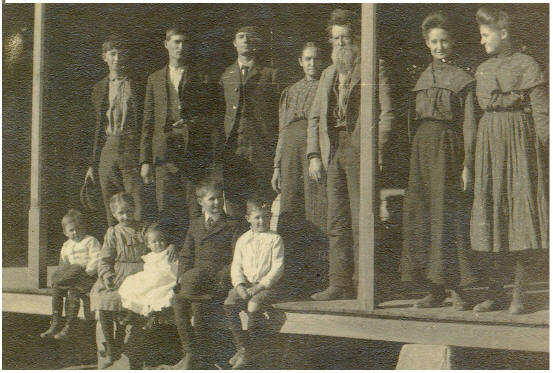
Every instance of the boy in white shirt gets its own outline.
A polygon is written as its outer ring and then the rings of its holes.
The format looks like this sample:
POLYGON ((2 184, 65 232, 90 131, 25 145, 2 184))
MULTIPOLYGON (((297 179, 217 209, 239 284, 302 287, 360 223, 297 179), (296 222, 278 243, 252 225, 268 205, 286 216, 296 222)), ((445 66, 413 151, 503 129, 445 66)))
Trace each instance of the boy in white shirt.
POLYGON ((61 220, 64 233, 69 239, 63 244, 60 254, 59 269, 53 274, 52 283, 54 293, 52 297, 52 320, 50 328, 39 336, 43 338, 52 337, 59 340, 68 339, 73 331, 80 306, 80 299, 84 294, 88 293, 96 280, 100 248, 100 244, 96 238, 86 234, 82 214, 74 209, 70 209, 61 220), (62 325, 61 315, 63 310, 63 297, 67 297, 66 310, 66 324, 60 332, 59 330, 62 325))
POLYGON ((240 237, 236 243, 233 260, 231 267, 231 279, 233 287, 230 291, 224 305, 227 321, 232 333, 237 352, 229 361, 233 369, 239 369, 251 362, 251 346, 257 345, 254 339, 260 322, 263 318, 263 308, 273 302, 277 294, 275 286, 283 274, 284 266, 284 247, 281 237, 276 233, 269 230, 271 214, 269 202, 261 198, 254 197, 247 200, 247 212, 246 219, 250 225, 251 229, 240 237), (245 309, 248 313, 248 326, 247 331, 242 331, 239 312, 245 309))

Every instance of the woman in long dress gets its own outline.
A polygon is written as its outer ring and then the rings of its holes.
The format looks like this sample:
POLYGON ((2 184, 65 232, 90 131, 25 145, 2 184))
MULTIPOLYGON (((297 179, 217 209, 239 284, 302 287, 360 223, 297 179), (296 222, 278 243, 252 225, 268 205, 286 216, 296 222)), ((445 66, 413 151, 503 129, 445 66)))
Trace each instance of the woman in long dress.
POLYGON ((453 43, 451 26, 444 15, 436 13, 427 16, 422 24, 423 36, 432 56, 432 62, 422 74, 413 90, 416 94, 416 118, 419 125, 412 144, 408 187, 404 203, 403 224, 403 247, 401 259, 402 281, 410 281, 429 288, 430 294, 415 302, 414 307, 425 308, 441 306, 446 297, 446 289, 452 289, 453 306, 457 310, 467 309, 467 302, 462 298, 461 288, 475 281, 472 271, 468 241, 469 205, 470 201, 467 197, 473 165, 473 146, 476 127, 474 112, 474 79, 467 72, 451 63, 453 43))
POLYGON ((326 189, 324 184, 313 181, 308 175, 308 161, 306 155, 307 131, 307 119, 318 86, 321 69, 320 49, 313 42, 307 42, 298 61, 305 74, 304 78, 284 90, 281 96, 279 111, 279 136, 275 158, 272 182, 273 189, 280 194, 280 212, 278 222, 278 230, 285 242, 286 248, 288 278, 296 289, 307 291, 305 281, 309 282, 309 276, 320 272, 319 264, 323 262, 320 257, 325 244, 326 220, 326 189))
POLYGON ((479 123, 476 144, 475 167, 475 186, 471 225, 471 240, 473 250, 488 253, 490 261, 487 265, 489 284, 487 299, 473 307, 475 311, 484 312, 503 308, 504 300, 502 296, 504 273, 511 270, 504 267, 509 263, 514 264, 515 285, 509 310, 512 314, 522 313, 525 309, 522 297, 525 268, 530 249, 548 248, 548 220, 544 149, 548 149, 549 133, 549 116, 547 82, 540 67, 532 57, 513 50, 511 42, 511 22, 508 14, 498 9, 483 7, 478 10, 476 17, 480 28, 481 42, 490 58, 478 67, 476 75, 477 84, 476 91, 478 102, 484 113, 479 123))

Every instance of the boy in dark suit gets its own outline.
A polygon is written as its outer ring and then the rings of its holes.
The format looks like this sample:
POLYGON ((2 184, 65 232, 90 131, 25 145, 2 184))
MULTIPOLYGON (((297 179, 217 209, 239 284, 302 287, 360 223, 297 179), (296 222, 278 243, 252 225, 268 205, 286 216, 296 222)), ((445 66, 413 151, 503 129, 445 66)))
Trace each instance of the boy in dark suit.
POLYGON ((226 106, 224 124, 224 144, 222 152, 223 174, 225 186, 225 202, 228 214, 238 219, 245 216, 246 199, 252 190, 271 201, 275 196, 271 188, 272 164, 278 138, 278 107, 280 94, 277 70, 263 65, 258 56, 262 42, 260 33, 255 27, 245 26, 237 30, 233 43, 238 55, 236 62, 227 68, 221 76, 220 83, 223 89, 226 106))
MULTIPOLYGON (((232 261, 234 244, 240 233, 238 221, 227 217, 223 211, 222 186, 214 181, 205 181, 198 184, 196 192, 198 202, 202 209, 202 216, 192 220, 184 242, 184 247, 180 252, 177 285, 178 291, 173 300, 173 308, 177 327, 184 354, 183 359, 174 367, 180 369, 192 369, 200 354, 198 339, 193 331, 190 318, 194 312, 196 330, 208 327, 200 321, 206 317, 205 312, 208 306, 218 300, 222 301, 230 287, 230 266, 232 261), (193 302, 196 307, 195 312, 191 311, 193 302)), ((202 345, 210 343, 207 337, 202 338, 202 345)))
POLYGON ((116 36, 112 36, 102 44, 102 56, 109 69, 109 74, 93 86, 92 97, 96 125, 93 146, 93 152, 85 179, 90 179, 95 183, 95 173, 98 173, 108 223, 110 226, 116 223, 110 210, 109 203, 111 196, 122 190, 131 193, 135 202, 135 220, 142 220, 142 187, 138 170, 139 138, 143 95, 140 90, 141 84, 129 77, 127 69, 128 49, 124 41, 116 36))

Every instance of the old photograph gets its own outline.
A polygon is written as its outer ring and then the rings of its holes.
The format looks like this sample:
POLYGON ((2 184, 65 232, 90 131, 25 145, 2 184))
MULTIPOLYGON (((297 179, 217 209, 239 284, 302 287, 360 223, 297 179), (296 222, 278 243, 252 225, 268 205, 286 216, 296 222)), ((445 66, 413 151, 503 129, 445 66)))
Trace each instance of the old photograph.
POLYGON ((549 369, 549 4, 400 3, 252 3, 143 4, 55 3, 2 4, 2 316, 2 369, 219 370, 257 369, 376 370, 411 369, 549 369))

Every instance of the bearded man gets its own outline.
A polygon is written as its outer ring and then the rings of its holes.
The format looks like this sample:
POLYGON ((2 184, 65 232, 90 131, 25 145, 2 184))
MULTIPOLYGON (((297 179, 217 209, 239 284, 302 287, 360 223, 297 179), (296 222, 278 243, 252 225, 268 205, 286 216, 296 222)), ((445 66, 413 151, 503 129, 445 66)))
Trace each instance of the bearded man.
MULTIPOLYGON (((337 9, 331 14, 328 24, 329 40, 333 47, 332 56, 333 64, 322 73, 318 89, 311 110, 308 123, 307 156, 309 160, 309 176, 317 181, 321 180, 324 170, 326 170, 328 207, 327 225, 329 240, 329 288, 310 297, 315 300, 354 299, 358 278, 360 179, 360 108, 361 104, 360 73, 359 20, 352 11, 337 9)), ((393 116, 391 109, 390 90, 381 64, 379 75, 379 101, 381 109, 379 131, 379 150, 383 149, 392 126, 393 116)))

